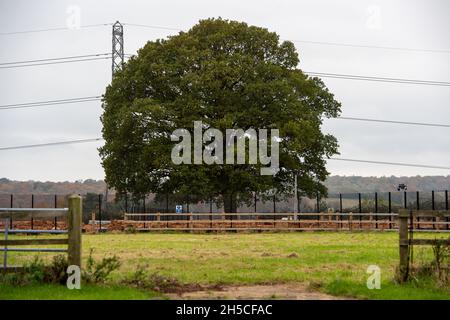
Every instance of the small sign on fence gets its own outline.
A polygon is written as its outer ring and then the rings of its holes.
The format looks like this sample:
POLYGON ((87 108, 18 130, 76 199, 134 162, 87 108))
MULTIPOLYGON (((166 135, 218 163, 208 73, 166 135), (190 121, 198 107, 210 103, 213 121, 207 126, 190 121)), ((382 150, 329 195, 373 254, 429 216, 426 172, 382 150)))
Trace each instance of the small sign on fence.
POLYGON ((175 207, 176 213, 182 213, 183 212, 183 208, 182 205, 176 205, 175 207))

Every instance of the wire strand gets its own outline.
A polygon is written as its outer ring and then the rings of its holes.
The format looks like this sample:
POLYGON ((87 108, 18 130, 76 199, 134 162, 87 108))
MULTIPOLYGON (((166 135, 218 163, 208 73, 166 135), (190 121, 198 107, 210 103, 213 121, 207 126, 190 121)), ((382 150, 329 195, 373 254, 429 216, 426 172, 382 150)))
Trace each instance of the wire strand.
POLYGON ((392 83, 415 84, 421 85, 442 86, 450 86, 450 82, 436 81, 428 80, 408 79, 396 78, 380 77, 368 76, 356 75, 342 74, 332 73, 314 72, 302 71, 306 74, 310 76, 315 76, 329 78, 334 78, 351 80, 368 81, 383 82, 392 83))
POLYGON ((96 58, 79 59, 73 60, 61 61, 47 62, 39 63, 27 64, 8 66, 0 66, 0 69, 8 69, 26 67, 37 66, 48 65, 59 64, 68 63, 79 62, 90 61, 101 60, 110 59, 110 57, 98 57, 96 58))
MULTIPOLYGON (((293 42, 312 44, 316 45, 337 46, 359 48, 376 49, 402 51, 418 52, 437 53, 442 53, 449 54, 450 50, 442 49, 423 49, 419 48, 397 47, 386 46, 366 45, 355 44, 349 43, 335 42, 317 41, 303 40, 293 39, 291 40, 287 39, 283 39, 285 40, 293 42)), ((122 23, 124 25, 154 29, 166 30, 175 31, 182 31, 182 28, 171 27, 163 26, 158 26, 141 24, 127 23, 122 23)))
POLYGON ((88 96, 86 97, 70 98, 54 100, 50 100, 34 102, 11 104, 0 105, 0 109, 22 108, 29 107, 43 106, 61 104, 70 103, 81 102, 97 100, 101 100, 101 96, 88 96))
POLYGON ((450 167, 420 164, 415 164, 399 162, 398 162, 376 161, 372 160, 352 159, 348 158, 329 158, 328 160, 344 161, 351 162, 367 163, 376 164, 387 165, 402 166, 415 167, 426 168, 439 169, 450 170, 450 167))
POLYGON ((41 147, 55 146, 71 144, 85 143, 92 142, 101 141, 104 139, 102 138, 91 138, 89 139, 82 139, 65 141, 55 142, 37 144, 33 144, 27 145, 18 146, 0 147, 0 151, 23 149, 41 147))
POLYGON ((58 60, 75 59, 91 57, 96 57, 108 55, 109 55, 110 57, 111 53, 99 53, 97 54, 92 54, 82 55, 70 56, 62 57, 50 58, 31 60, 20 61, 10 62, 6 62, 0 63, 0 66, 7 65, 23 64, 28 63, 42 62, 49 61, 58 60))
POLYGON ((427 126, 434 127, 439 127, 450 128, 450 124, 440 124, 432 123, 414 122, 391 120, 378 119, 364 118, 352 117, 338 116, 340 117, 332 118, 328 118, 331 119, 354 120, 355 121, 375 122, 382 123, 396 124, 409 125, 427 126))
POLYGON ((37 33, 41 32, 58 31, 72 31, 81 29, 99 27, 112 25, 112 23, 106 23, 104 24, 94 24, 81 26, 78 28, 71 29, 67 27, 57 27, 51 28, 39 29, 20 31, 4 32, 0 32, 0 36, 15 35, 20 34, 37 33))

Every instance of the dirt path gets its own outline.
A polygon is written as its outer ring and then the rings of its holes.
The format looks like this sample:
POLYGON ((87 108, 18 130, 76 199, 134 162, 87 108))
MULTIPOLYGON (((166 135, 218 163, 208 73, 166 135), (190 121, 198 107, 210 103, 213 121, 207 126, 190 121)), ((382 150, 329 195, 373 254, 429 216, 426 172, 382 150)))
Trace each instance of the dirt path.
POLYGON ((178 294, 168 294, 167 296, 171 299, 276 299, 299 300, 340 300, 346 298, 337 297, 322 293, 310 290, 305 284, 292 283, 290 284, 258 285, 246 286, 225 286, 220 290, 210 290, 189 292, 178 294))

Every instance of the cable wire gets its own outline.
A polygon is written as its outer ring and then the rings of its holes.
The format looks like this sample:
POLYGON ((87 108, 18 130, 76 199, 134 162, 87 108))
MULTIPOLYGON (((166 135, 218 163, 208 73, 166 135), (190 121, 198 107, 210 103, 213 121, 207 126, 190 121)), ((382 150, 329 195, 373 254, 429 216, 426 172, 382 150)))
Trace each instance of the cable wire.
POLYGON ((404 121, 390 120, 377 119, 365 118, 352 117, 338 116, 340 117, 332 118, 328 118, 331 119, 339 119, 346 120, 363 121, 370 122, 387 123, 394 124, 411 125, 426 126, 435 127, 439 127, 450 128, 450 124, 439 124, 433 123, 413 122, 404 121))
POLYGON ((315 76, 329 78, 334 78, 352 80, 368 81, 383 82, 392 83, 415 84, 423 85, 442 86, 450 86, 450 82, 436 81, 428 80, 408 79, 396 78, 380 77, 368 76, 356 75, 342 74, 332 73, 314 72, 302 71, 306 74, 310 76, 315 76))
POLYGON ((0 105, 0 110, 14 109, 25 108, 31 108, 36 107, 56 105, 63 104, 78 103, 92 101, 96 101, 101 100, 101 96, 87 96, 89 97, 69 98, 67 99, 51 100, 35 102, 22 103, 16 104, 12 104, 0 105))
MULTIPOLYGON (((337 46, 358 48, 379 49, 388 50, 405 51, 418 52, 439 53, 443 53, 447 54, 450 53, 450 50, 442 49, 424 49, 418 48, 396 47, 385 46, 367 45, 362 45, 349 43, 333 42, 318 41, 302 40, 292 39, 294 40, 285 39, 285 40, 293 42, 313 44, 316 45, 337 46)), ((182 31, 182 28, 169 27, 163 26, 159 26, 140 24, 127 23, 123 23, 123 25, 127 25, 137 27, 175 31, 182 31)))
POLYGON ((0 66, 7 65, 23 64, 28 63, 42 62, 49 61, 58 60, 75 59, 92 57, 96 57, 108 55, 109 55, 110 57, 111 53, 99 53, 97 54, 91 54, 83 55, 69 56, 63 57, 49 58, 33 60, 18 61, 12 62, 6 62, 0 63, 0 66))
POLYGON ((329 158, 328 160, 344 161, 353 162, 367 163, 376 164, 389 165, 400 166, 417 167, 426 168, 439 169, 450 170, 450 167, 420 164, 415 164, 399 162, 398 162, 376 161, 372 160, 352 159, 348 158, 329 158))
POLYGON ((71 31, 88 28, 98 27, 105 26, 109 26, 113 24, 111 23, 106 23, 104 24, 97 24, 85 25, 81 26, 78 28, 71 29, 67 27, 59 27, 40 29, 28 30, 20 31, 4 32, 0 32, 0 36, 14 35, 21 34, 35 33, 53 31, 71 31))
POLYGON ((56 142, 45 143, 37 144, 24 145, 18 146, 0 147, 0 151, 23 149, 41 147, 55 146, 71 144, 85 143, 92 142, 101 141, 104 139, 102 138, 91 138, 89 139, 84 139, 72 140, 56 142))
POLYGON ((110 57, 96 57, 98 58, 93 58, 79 59, 63 61, 44 62, 40 63, 26 64, 7 66, 0 66, 0 69, 6 69, 17 68, 35 66, 49 65, 58 64, 68 63, 79 62, 90 61, 101 60, 110 59, 110 57))

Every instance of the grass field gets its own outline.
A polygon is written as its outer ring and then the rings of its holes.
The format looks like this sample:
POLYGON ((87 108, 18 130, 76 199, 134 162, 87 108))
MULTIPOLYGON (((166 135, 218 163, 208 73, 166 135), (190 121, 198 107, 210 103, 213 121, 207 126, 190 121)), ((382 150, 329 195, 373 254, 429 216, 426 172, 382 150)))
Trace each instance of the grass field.
MULTIPOLYGON (((135 299, 155 297, 154 293, 123 287, 118 288, 117 284, 132 273, 138 265, 144 266, 148 271, 175 278, 182 282, 202 285, 233 284, 304 283, 314 290, 340 296, 374 299, 450 299, 448 288, 441 288, 432 279, 422 279, 402 285, 394 283, 395 269, 398 263, 398 234, 394 232, 351 233, 347 232, 332 233, 328 232, 298 233, 178 234, 109 234, 83 235, 83 254, 85 260, 92 247, 94 259, 116 254, 122 262, 120 270, 113 272, 110 287, 85 289, 87 299, 100 297, 110 299, 121 296, 135 299), (381 290, 369 290, 366 286, 367 275, 366 270, 369 265, 378 265, 381 269, 381 290)), ((47 287, 41 288, 10 288, 0 285, 0 298, 45 298, 54 297, 49 293, 55 289, 56 298, 85 298, 82 294, 69 293, 64 297, 64 289, 47 287)), ((421 248, 415 247, 415 262, 431 260, 432 252, 431 247, 421 248)), ((33 256, 22 254, 11 255, 10 264, 21 263, 33 256)), ((448 237, 446 235, 426 234, 420 233, 420 238, 448 237)), ((49 258, 49 254, 41 254, 44 258, 49 258)))

